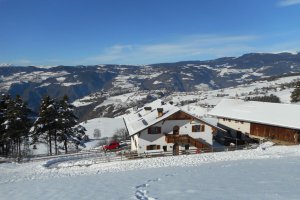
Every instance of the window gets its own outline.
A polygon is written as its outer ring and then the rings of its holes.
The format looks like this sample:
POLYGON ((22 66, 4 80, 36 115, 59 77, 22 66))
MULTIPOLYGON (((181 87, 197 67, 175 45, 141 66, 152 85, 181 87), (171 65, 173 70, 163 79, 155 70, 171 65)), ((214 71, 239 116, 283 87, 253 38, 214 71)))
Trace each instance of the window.
POLYGON ((200 125, 193 125, 192 128, 192 132, 200 132, 200 125))
POLYGON ((159 150, 160 149, 160 145, 149 145, 145 147, 147 148, 145 149, 150 150, 159 150))
POLYGON ((148 130, 148 134, 160 134, 161 132, 161 127, 149 127, 148 130))
POLYGON ((167 146, 163 146, 163 150, 166 151, 167 151, 167 146))
POLYGON ((205 125, 204 124, 202 125, 196 125, 192 126, 192 132, 204 132, 205 130, 205 125))

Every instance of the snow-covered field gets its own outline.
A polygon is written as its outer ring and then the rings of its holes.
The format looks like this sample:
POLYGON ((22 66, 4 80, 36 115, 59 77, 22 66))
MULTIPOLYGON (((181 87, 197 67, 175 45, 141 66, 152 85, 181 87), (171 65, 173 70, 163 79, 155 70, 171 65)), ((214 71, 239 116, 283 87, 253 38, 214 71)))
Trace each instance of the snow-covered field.
POLYGON ((12 163, 0 164, 0 199, 126 199, 299 199, 300 193, 298 186, 300 179, 299 169, 300 165, 300 146, 274 146, 263 149, 246 150, 230 152, 212 153, 197 155, 153 158, 97 164, 92 162, 93 158, 89 160, 75 161, 66 161, 55 168, 47 168, 42 166, 47 161, 20 164, 12 163))
MULTIPOLYGON (((231 98, 243 99, 250 97, 275 95, 279 97, 282 103, 290 103, 290 96, 293 89, 289 84, 296 81, 300 80, 300 75, 295 75, 293 76, 283 77, 272 80, 263 80, 252 82, 248 84, 242 84, 235 87, 230 87, 221 89, 211 90, 204 85, 199 84, 199 91, 187 92, 174 92, 168 96, 162 98, 165 102, 172 101, 183 110, 200 117, 204 116, 205 117, 212 107, 218 104, 222 99, 226 98, 233 99, 231 98)), ((103 106, 114 105, 114 111, 123 108, 127 108, 126 112, 134 112, 133 107, 137 102, 147 98, 147 95, 153 95, 160 92, 165 92, 163 91, 140 91, 133 88, 131 92, 125 93, 120 95, 106 94, 106 99, 102 103, 95 106, 94 110, 103 106)), ((75 101, 73 103, 76 107, 85 106, 96 102, 98 94, 95 93, 91 95, 75 101)))
POLYGON ((238 86, 215 90, 211 90, 202 92, 198 92, 180 93, 181 92, 174 93, 169 97, 173 102, 178 103, 182 101, 192 100, 195 99, 200 100, 201 104, 215 105, 220 102, 221 99, 226 98, 237 98, 244 99, 245 97, 260 96, 268 95, 272 94, 278 96, 283 103, 290 103, 290 97, 292 88, 281 88, 281 84, 285 84, 300 80, 300 76, 291 76, 287 77, 279 78, 272 81, 262 80, 264 81, 258 81, 248 84, 243 84, 238 86), (266 90, 263 88, 270 88, 266 90))
POLYGON ((124 129, 126 128, 124 123, 123 118, 96 118, 88 120, 85 122, 81 122, 83 123, 79 124, 85 127, 87 131, 84 133, 91 139, 96 139, 108 137, 109 138, 113 136, 119 128, 120 129, 124 129), (94 133, 95 129, 98 129, 100 132, 100 136, 95 138, 94 133))
POLYGON ((25 72, 16 73, 11 76, 3 77, 5 76, 0 76, 0 81, 4 81, 0 83, 0 89, 4 91, 8 91, 12 84, 16 83, 25 82, 32 82, 41 83, 41 82, 46 80, 49 78, 53 78, 57 77, 57 81, 61 82, 61 81, 65 80, 65 77, 62 77, 69 74, 68 72, 64 71, 57 72, 53 72, 35 71, 37 72, 28 73, 28 74, 25 72))
POLYGON ((243 84, 235 87, 231 87, 222 89, 203 91, 193 92, 175 92, 166 98, 167 100, 172 101, 184 110, 188 111, 196 116, 202 116, 206 117, 206 114, 212 109, 204 106, 205 105, 210 105, 214 106, 218 104, 222 99, 227 98, 231 98, 244 99, 248 97, 271 95, 275 95, 279 97, 282 103, 290 103, 290 96, 293 88, 282 87, 281 84, 287 84, 295 81, 300 80, 300 76, 291 76, 287 77, 279 78, 272 81, 262 80, 264 81, 258 81, 248 84, 243 84), (189 101, 194 99, 195 103, 189 103, 183 106, 179 105, 183 101, 189 101))
MULTIPOLYGON (((0 164, 0 199, 86 199, 300 199, 300 191, 298 187, 300 180, 299 168, 300 164, 300 146, 274 146, 264 149, 248 150, 173 157, 166 157, 105 163, 98 163, 95 157, 85 158, 81 160, 65 160, 50 167, 45 167, 45 163, 50 161, 42 161, 22 164, 12 163, 0 164)), ((197 116, 205 116, 212 107, 206 105, 216 105, 222 98, 241 98, 274 94, 280 97, 282 102, 289 103, 292 89, 280 86, 281 84, 299 80, 300 76, 282 78, 272 81, 259 81, 246 85, 218 90, 202 91, 187 93, 175 93, 167 97, 165 101, 172 101, 183 109, 197 116), (196 100, 188 104, 181 106, 182 101, 196 100)), ((123 119, 96 118, 82 124, 87 128, 87 134, 93 139, 94 129, 99 129, 102 137, 111 137, 117 129, 124 128, 123 119)), ((147 93, 133 92, 116 96, 109 96, 99 107, 110 104, 119 105, 128 105, 132 102, 146 98, 147 93)), ((93 96, 78 101, 78 106, 90 103, 89 99, 93 100, 93 96)), ((92 147, 92 142, 87 146, 92 147)))

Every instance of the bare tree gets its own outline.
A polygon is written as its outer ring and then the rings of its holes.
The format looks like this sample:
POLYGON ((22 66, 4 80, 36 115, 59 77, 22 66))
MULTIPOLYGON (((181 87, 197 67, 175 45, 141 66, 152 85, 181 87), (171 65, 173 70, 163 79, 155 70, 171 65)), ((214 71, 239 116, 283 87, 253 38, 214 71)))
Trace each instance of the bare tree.
POLYGON ((129 135, 128 134, 127 129, 123 128, 119 128, 121 129, 117 129, 114 134, 113 137, 114 140, 125 140, 127 139, 129 135))

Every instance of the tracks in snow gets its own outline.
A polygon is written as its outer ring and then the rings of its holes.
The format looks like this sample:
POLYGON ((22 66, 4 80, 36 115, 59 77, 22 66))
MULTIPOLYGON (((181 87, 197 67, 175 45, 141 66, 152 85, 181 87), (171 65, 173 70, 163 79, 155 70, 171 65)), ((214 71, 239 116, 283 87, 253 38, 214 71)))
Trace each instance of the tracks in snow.
MULTIPOLYGON (((157 200, 158 198, 151 197, 149 196, 149 192, 148 188, 149 186, 158 182, 162 180, 161 178, 156 178, 154 179, 150 179, 146 181, 146 182, 135 187, 136 191, 135 192, 135 198, 138 200, 157 200)), ((175 176, 174 175, 174 174, 166 174, 165 177, 175 176)))

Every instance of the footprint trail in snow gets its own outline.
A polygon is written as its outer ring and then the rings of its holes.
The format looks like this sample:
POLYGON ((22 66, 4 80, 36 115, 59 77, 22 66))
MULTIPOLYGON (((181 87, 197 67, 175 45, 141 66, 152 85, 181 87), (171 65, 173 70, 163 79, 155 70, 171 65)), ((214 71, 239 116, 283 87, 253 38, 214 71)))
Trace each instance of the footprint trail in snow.
MULTIPOLYGON (((159 198, 150 197, 148 194, 149 194, 149 191, 147 189, 150 185, 151 183, 155 183, 162 180, 160 179, 162 178, 157 178, 153 179, 150 179, 146 181, 146 183, 139 185, 135 187, 136 191, 135 192, 135 198, 138 200, 155 200, 159 198)), ((166 174, 165 177, 169 177, 174 176, 174 174, 166 174)))

